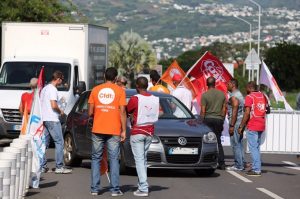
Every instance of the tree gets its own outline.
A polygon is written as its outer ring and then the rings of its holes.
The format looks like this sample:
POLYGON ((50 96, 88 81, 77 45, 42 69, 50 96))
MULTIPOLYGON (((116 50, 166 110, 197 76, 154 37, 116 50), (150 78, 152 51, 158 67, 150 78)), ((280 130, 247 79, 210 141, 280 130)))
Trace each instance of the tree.
POLYGON ((69 22, 73 21, 71 14, 71 9, 75 9, 76 7, 68 1, 64 1, 64 5, 58 0, 0 0, 0 21, 12 21, 35 22, 69 22))
MULTIPOLYGON (((79 21, 86 22, 87 20, 78 10, 76 6, 69 0, 59 1, 61 0, 0 0, 0 27, 3 21, 24 22, 70 22, 79 21), (71 15, 71 11, 75 11, 77 14, 76 19, 71 15)), ((2 32, 0 29, 0 39, 2 32)), ((1 47, 1 41, 0 44, 1 47)))
POLYGON ((267 50, 265 56, 266 57, 265 61, 266 65, 270 68, 270 70, 277 82, 280 88, 287 91, 291 91, 299 88, 300 82, 300 61, 299 57, 300 53, 300 46, 296 44, 292 44, 286 42, 276 43, 276 46, 267 50))
POLYGON ((113 42, 110 48, 110 53, 109 58, 110 66, 118 68, 120 73, 128 78, 133 82, 136 73, 142 70, 147 69, 156 64, 156 58, 149 43, 140 37, 137 33, 131 32, 125 32, 120 36, 120 40, 113 42))

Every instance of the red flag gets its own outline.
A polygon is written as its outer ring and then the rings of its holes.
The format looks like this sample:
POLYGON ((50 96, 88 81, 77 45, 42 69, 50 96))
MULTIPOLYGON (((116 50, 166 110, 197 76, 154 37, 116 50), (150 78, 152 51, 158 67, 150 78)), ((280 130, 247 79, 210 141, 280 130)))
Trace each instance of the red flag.
MULTIPOLYGON (((206 80, 207 78, 204 74, 202 77, 201 75, 198 79, 194 79, 192 82, 192 83, 194 87, 197 92, 197 94, 196 99, 199 106, 201 105, 201 100, 202 94, 206 92, 208 89, 207 85, 206 84, 206 80)), ((226 83, 219 81, 215 83, 217 84, 216 85, 215 88, 223 92, 227 100, 227 87, 226 83)))
POLYGON ((44 66, 42 66, 42 68, 39 74, 37 87, 39 92, 39 95, 41 91, 44 86, 45 82, 44 71, 44 66))
POLYGON ((226 98, 227 101, 228 99, 228 95, 227 94, 228 92, 226 83, 219 81, 217 82, 216 83, 215 88, 223 92, 226 98))
POLYGON ((196 79, 193 80, 192 83, 194 87, 197 92, 197 94, 196 99, 199 106, 200 108, 201 102, 201 98, 203 93, 207 91, 206 79, 205 76, 201 76, 200 78, 196 79))
POLYGON ((211 76, 215 78, 216 82, 221 81, 225 83, 229 81, 232 77, 230 74, 219 59, 207 51, 191 68, 187 73, 188 74, 197 79, 204 75, 207 77, 211 76))
POLYGON ((102 159, 100 163, 100 175, 106 174, 108 171, 108 165, 107 154, 107 150, 105 145, 103 152, 102 159))

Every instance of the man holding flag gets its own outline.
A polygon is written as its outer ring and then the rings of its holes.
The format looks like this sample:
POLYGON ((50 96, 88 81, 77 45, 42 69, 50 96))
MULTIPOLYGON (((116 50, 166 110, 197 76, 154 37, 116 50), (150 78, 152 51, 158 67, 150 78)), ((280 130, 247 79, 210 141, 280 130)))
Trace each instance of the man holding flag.
MULTIPOLYGON (((40 99, 39 95, 42 88, 42 83, 41 85, 43 74, 44 68, 42 68, 40 72, 39 77, 37 83, 37 87, 34 91, 33 97, 32 104, 33 105, 29 104, 30 110, 29 122, 27 119, 28 117, 28 112, 27 103, 25 103, 24 114, 22 125, 22 129, 21 134, 23 135, 25 134, 32 139, 31 142, 33 150, 32 169, 31 168, 32 174, 31 173, 32 178, 31 187, 34 188, 39 188, 39 184, 41 171, 40 170, 42 161, 45 154, 45 137, 43 133, 43 128, 44 128, 41 114, 41 110, 40 99)), ((34 87, 36 83, 36 80, 32 80, 32 86, 34 87)), ((28 101, 31 98, 27 98, 28 101)))
MULTIPOLYGON (((182 76, 179 74, 174 74, 173 79, 172 77, 173 84, 176 88, 173 90, 171 94, 178 99, 190 110, 191 110, 192 106, 192 100, 193 100, 191 91, 188 89, 183 85, 182 84, 180 85, 181 80, 182 82, 182 76)), ((181 117, 182 111, 178 109, 176 109, 174 113, 174 115, 180 118, 181 117)))

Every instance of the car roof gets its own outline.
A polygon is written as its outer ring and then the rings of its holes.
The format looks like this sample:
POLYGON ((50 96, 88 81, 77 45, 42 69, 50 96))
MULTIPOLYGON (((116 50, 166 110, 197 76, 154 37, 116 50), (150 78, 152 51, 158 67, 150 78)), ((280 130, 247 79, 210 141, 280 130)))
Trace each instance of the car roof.
MULTIPOLYGON (((170 94, 160 93, 162 92, 147 91, 148 92, 154 95, 154 96, 161 97, 166 97, 171 96, 170 94)), ((126 96, 129 97, 130 97, 137 94, 137 93, 136 89, 126 89, 126 96)), ((86 91, 81 94, 87 93, 89 93, 92 91, 90 90, 86 91)))
MULTIPOLYGON (((147 91, 148 92, 154 95, 155 96, 159 97, 163 97, 170 96, 169 94, 161 93, 162 92, 147 91)), ((136 89, 126 89, 126 95, 128 96, 132 96, 137 94, 137 93, 136 89)))

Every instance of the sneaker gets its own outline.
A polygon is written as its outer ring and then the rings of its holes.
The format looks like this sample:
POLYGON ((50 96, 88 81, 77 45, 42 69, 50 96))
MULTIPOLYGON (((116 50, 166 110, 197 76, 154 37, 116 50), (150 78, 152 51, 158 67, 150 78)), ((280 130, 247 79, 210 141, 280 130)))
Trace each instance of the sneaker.
POLYGON ((258 172, 251 170, 247 172, 246 175, 251 176, 261 176, 261 172, 258 172))
POLYGON ((226 167, 226 170, 229 171, 243 171, 244 169, 237 168, 237 167, 233 165, 234 166, 228 167, 226 167))
POLYGON ((136 196, 141 197, 145 197, 149 196, 148 192, 143 192, 139 190, 135 190, 137 191, 134 191, 133 195, 136 196))
POLYGON ((68 174, 72 172, 72 169, 64 168, 66 167, 62 167, 60 168, 56 168, 55 171, 56 174, 68 174))
POLYGON ((96 196, 100 194, 97 192, 91 192, 89 193, 93 196, 96 196))
POLYGON ((112 197, 121 196, 123 195, 123 192, 120 190, 116 191, 115 191, 111 193, 111 195, 112 197))
POLYGON ((49 168, 47 167, 43 167, 41 170, 42 173, 47 173, 49 170, 49 168))

